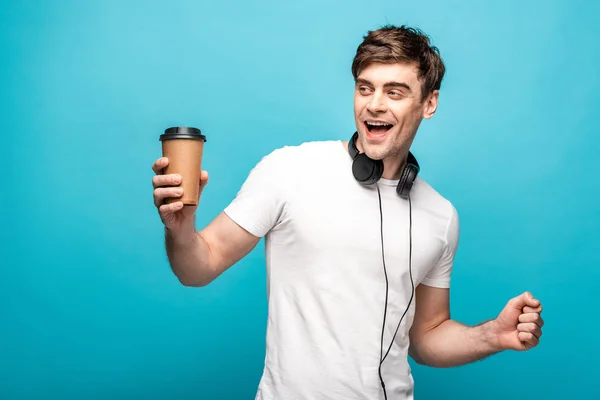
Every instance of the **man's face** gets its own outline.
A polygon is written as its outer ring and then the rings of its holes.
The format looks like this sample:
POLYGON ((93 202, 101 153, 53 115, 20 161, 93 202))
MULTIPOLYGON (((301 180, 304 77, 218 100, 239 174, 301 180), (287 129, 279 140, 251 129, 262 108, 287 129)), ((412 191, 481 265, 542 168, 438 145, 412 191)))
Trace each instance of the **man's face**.
POLYGON ((437 106, 437 91, 422 101, 421 83, 418 78, 416 65, 403 63, 394 64, 372 64, 363 70, 356 80, 354 103, 354 110, 355 120, 359 136, 359 143, 365 153, 373 159, 387 159, 396 158, 410 147, 422 118, 431 118, 437 106))

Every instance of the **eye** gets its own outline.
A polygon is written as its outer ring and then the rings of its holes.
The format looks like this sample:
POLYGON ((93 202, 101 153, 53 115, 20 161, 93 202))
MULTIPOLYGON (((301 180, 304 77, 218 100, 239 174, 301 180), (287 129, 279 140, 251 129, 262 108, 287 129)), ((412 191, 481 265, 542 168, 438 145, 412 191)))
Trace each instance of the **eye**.
POLYGON ((402 97, 402 93, 398 91, 393 90, 395 91, 389 91, 390 96, 395 97, 393 98, 398 98, 402 97))
POLYGON ((363 95, 366 95, 370 93, 370 89, 368 87, 362 86, 358 88, 359 93, 363 95))

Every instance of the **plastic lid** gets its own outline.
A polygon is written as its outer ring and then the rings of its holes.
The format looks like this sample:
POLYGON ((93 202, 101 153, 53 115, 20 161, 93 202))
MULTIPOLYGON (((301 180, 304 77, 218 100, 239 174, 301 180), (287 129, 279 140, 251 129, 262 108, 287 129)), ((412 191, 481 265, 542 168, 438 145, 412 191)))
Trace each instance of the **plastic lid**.
POLYGON ((166 129, 164 133, 160 137, 161 141, 165 140, 174 139, 191 139, 202 140, 206 142, 206 136, 201 133, 200 129, 192 127, 171 127, 166 129))

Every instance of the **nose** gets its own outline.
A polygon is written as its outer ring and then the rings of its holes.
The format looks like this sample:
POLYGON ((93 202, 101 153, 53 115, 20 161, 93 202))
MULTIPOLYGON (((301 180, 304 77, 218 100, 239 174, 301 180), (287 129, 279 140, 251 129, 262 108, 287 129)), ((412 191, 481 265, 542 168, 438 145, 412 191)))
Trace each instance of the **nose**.
POLYGON ((375 92, 371 98, 371 99, 367 105, 367 109, 371 112, 374 113, 379 113, 384 112, 387 110, 382 94, 375 92))

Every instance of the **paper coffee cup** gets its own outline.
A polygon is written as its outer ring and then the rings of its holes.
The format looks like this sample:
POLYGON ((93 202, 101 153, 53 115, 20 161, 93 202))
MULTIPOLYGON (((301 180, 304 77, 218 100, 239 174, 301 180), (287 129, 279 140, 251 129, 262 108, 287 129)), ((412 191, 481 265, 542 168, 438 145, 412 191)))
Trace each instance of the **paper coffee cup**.
POLYGON ((163 173, 168 174, 178 174, 182 177, 179 187, 183 187, 183 196, 176 198, 169 198, 165 199, 165 203, 172 203, 178 201, 182 201, 184 205, 198 206, 200 176, 202 165, 202 158, 206 136, 201 133, 200 129, 191 127, 172 127, 167 129, 160 137, 162 144, 162 152, 163 156, 168 158, 168 165, 163 173))

